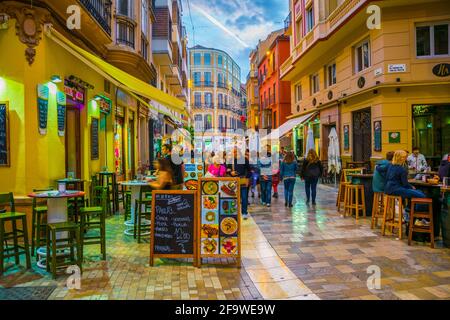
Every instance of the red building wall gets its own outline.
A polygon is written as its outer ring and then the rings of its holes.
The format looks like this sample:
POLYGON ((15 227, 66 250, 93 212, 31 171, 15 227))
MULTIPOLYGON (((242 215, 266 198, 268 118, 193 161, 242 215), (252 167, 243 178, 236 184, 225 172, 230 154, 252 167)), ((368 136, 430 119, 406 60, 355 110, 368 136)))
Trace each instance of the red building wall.
POLYGON ((279 75, 281 66, 290 56, 290 45, 289 38, 285 36, 280 36, 275 39, 267 53, 260 63, 258 70, 259 78, 259 92, 261 101, 260 102, 260 113, 261 115, 260 120, 261 128, 264 128, 263 124, 264 110, 268 108, 271 114, 271 119, 272 129, 278 128, 281 125, 287 121, 286 117, 291 114, 291 90, 290 83, 286 81, 280 81, 279 75), (266 77, 264 81, 264 70, 266 70, 266 77), (274 92, 274 84, 275 86, 275 95, 273 98, 274 92))

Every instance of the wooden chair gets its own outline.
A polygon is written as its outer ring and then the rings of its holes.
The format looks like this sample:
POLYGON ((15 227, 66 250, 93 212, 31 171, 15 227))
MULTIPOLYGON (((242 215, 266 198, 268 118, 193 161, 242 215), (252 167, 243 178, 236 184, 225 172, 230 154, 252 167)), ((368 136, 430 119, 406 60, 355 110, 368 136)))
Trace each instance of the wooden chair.
POLYGON ((142 218, 148 216, 150 221, 152 199, 151 197, 153 189, 149 186, 142 186, 140 189, 140 193, 139 198, 135 200, 135 204, 134 227, 134 238, 137 238, 139 244, 141 241, 141 237, 142 231, 150 231, 150 225, 145 225, 147 226, 142 225, 142 218), (143 209, 144 206, 144 211, 143 209))
POLYGON ((378 219, 382 219, 384 214, 384 193, 382 192, 374 192, 373 202, 372 215, 371 229, 373 229, 378 226, 378 219))
POLYGON ((430 244, 431 248, 434 248, 434 233, 433 210, 433 200, 429 198, 412 198, 411 201, 411 207, 409 228, 408 245, 411 245, 413 233, 415 232, 420 233, 426 233, 430 234, 430 244), (429 225, 415 225, 415 218, 424 219, 429 219, 429 225), (426 205, 429 209, 426 211, 417 211, 415 207, 419 204, 420 205, 426 205))
POLYGON ((9 206, 11 212, 6 212, 0 213, 0 275, 2 275, 4 271, 4 262, 6 258, 14 257, 16 266, 20 264, 20 255, 25 255, 27 269, 31 269, 31 262, 27 227, 26 214, 15 212, 15 206, 13 192, 8 193, 0 193, 0 206, 9 206), (10 222, 12 231, 8 232, 6 230, 6 222, 10 222), (17 222, 20 221, 22 225, 22 229, 18 229, 17 222), (19 245, 19 239, 23 239, 23 245, 19 245), (9 241, 13 241, 12 247, 9 247, 9 241))
POLYGON ((364 189, 364 185, 359 185, 347 184, 345 187, 345 197, 344 216, 352 216, 354 210, 356 218, 357 222, 359 218, 359 213, 362 212, 363 216, 366 217, 365 196, 364 189))
POLYGON ((387 228, 389 228, 392 235, 394 228, 398 229, 398 237, 401 241, 403 232, 402 227, 403 207, 402 198, 399 196, 385 195, 385 205, 384 209, 382 227, 381 232, 384 237, 387 228))

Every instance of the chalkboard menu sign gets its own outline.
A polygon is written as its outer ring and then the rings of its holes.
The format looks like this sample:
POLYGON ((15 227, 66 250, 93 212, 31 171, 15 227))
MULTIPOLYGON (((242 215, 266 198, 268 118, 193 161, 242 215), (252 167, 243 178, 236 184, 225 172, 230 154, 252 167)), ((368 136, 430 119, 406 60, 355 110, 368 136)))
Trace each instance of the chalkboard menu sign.
POLYGON ((0 166, 9 166, 9 139, 8 106, 6 103, 0 103, 0 166))
POLYGON ((65 132, 65 128, 66 110, 66 96, 64 92, 57 92, 57 114, 58 130, 58 134, 60 137, 64 136, 65 132))
POLYGON ((197 221, 197 196, 196 191, 168 191, 153 191, 152 211, 151 238, 150 266, 153 266, 154 258, 193 258, 194 265, 197 265, 197 240, 196 233, 197 229, 196 225, 197 221))
POLYGON ((45 85, 38 85, 38 115, 39 133, 44 136, 47 132, 48 107, 49 91, 48 87, 45 85))
POLYGON ((383 151, 382 150, 382 126, 381 121, 375 121, 374 124, 374 151, 379 152, 383 151))
POLYGON ((97 118, 91 118, 91 160, 98 160, 99 158, 99 119, 97 118))

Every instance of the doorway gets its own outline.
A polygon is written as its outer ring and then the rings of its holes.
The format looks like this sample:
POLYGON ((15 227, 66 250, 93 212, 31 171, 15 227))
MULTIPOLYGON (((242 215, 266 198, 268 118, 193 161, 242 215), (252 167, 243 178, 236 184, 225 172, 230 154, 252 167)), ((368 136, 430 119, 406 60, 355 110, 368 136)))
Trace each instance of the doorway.
POLYGON ((134 123, 135 125, 134 117, 134 113, 131 113, 130 116, 128 124, 128 133, 127 131, 128 141, 127 145, 128 149, 127 151, 128 155, 128 165, 130 177, 132 180, 135 176, 135 139, 135 130, 134 123))
POLYGON ((361 110, 353 113, 353 161, 358 162, 366 162, 370 161, 371 155, 372 146, 371 127, 371 109, 369 108, 367 109, 361 110))
POLYGON ((73 172, 76 178, 81 178, 81 160, 80 127, 80 109, 75 106, 68 105, 66 111, 66 124, 65 147, 65 164, 66 172, 73 172))

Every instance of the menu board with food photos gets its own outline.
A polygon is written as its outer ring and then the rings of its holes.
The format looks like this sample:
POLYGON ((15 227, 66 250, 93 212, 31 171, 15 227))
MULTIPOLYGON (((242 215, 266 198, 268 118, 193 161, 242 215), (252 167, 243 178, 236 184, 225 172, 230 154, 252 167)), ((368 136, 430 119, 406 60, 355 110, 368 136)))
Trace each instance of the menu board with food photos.
POLYGON ((200 235, 199 241, 200 247, 200 258, 236 258, 237 264, 240 265, 241 249, 240 232, 241 225, 239 178, 199 178, 200 212, 200 225, 199 229, 200 235))
POLYGON ((203 177, 204 173, 204 167, 203 163, 190 163, 184 165, 184 190, 197 190, 198 188, 198 180, 203 177))

